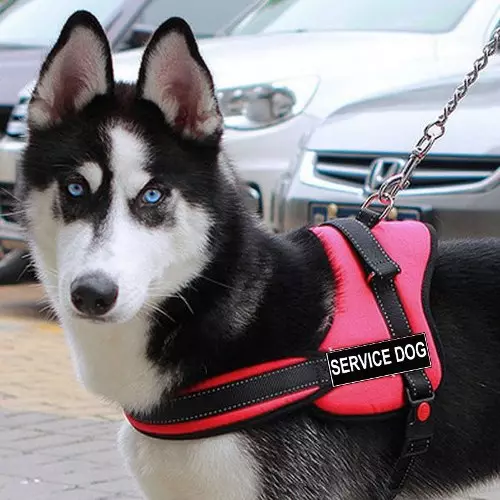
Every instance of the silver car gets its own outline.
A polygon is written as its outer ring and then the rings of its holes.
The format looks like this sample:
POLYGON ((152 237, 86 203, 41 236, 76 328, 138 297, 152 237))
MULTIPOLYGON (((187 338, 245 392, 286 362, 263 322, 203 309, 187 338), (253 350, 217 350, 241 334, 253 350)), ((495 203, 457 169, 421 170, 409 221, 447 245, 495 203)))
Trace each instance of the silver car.
MULTIPOLYGON (((379 187, 382 182, 402 165, 416 142, 421 137, 424 126, 437 117, 464 75, 460 74, 455 76, 346 106, 335 112, 309 136, 287 173, 282 176, 275 190, 273 205, 273 225, 278 232, 307 224, 317 224, 327 219, 355 214, 362 202, 379 187)), ((391 217, 401 219, 409 218, 425 220, 433 224, 442 238, 473 236, 500 235, 500 135, 498 124, 500 113, 500 65, 494 59, 491 67, 486 70, 450 118, 444 136, 436 142, 428 157, 417 168, 410 187, 399 195, 391 217)))

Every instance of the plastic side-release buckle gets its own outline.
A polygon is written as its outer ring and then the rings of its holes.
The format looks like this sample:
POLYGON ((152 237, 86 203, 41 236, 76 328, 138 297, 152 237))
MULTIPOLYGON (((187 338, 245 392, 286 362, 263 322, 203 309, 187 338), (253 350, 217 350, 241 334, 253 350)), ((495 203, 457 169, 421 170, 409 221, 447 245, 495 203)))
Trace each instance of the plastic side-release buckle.
POLYGON ((405 436, 405 440, 403 445, 402 458, 416 456, 420 455, 428 451, 433 437, 434 423, 433 408, 434 392, 431 397, 414 400, 407 389, 407 397, 410 407, 410 411, 407 420, 405 436))

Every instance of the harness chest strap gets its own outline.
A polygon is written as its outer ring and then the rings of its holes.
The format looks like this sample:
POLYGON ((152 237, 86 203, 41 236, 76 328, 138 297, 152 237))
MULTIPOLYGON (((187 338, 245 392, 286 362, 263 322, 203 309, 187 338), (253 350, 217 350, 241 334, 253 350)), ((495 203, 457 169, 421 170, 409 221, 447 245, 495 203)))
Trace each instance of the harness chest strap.
MULTIPOLYGON (((384 246, 380 244, 368 224, 376 219, 367 211, 360 213, 364 220, 342 219, 327 222, 323 227, 312 229, 322 241, 331 260, 343 255, 353 261, 343 263, 331 262, 336 274, 336 287, 341 289, 337 297, 363 297, 363 308, 378 310, 379 321, 363 321, 364 334, 370 325, 377 336, 356 341, 360 331, 339 329, 343 324, 341 310, 346 309, 350 325, 355 317, 349 309, 337 303, 334 325, 317 351, 303 356, 264 363, 239 370, 210 379, 189 389, 148 415, 126 415, 130 423, 139 431, 151 436, 166 439, 191 439, 215 435, 254 425, 306 405, 314 405, 324 412, 336 415, 373 415, 373 408, 379 414, 408 406, 409 410, 405 436, 401 455, 395 467, 387 498, 393 498, 401 488, 415 457, 428 449, 432 434, 432 418, 431 406, 441 375, 439 359, 431 338, 432 371, 419 370, 392 377, 333 388, 324 351, 414 334, 411 324, 417 324, 418 330, 430 333, 429 325, 424 321, 426 328, 421 329, 423 313, 417 319, 408 317, 398 291, 406 279, 420 281, 418 277, 406 276, 384 248, 394 234, 385 234, 384 246), (378 408, 375 401, 368 401, 367 396, 383 399, 389 395, 389 399, 378 408), (336 237, 335 245, 329 247, 324 234, 336 237), (339 271, 349 273, 349 279, 338 278, 339 271), (347 252, 339 251, 343 245, 347 247, 347 252), (353 283, 358 287, 351 290, 353 283)), ((387 233, 394 233, 400 223, 383 223, 387 233)), ((417 245, 414 234, 410 234, 411 245, 417 245)), ((430 260, 430 246, 424 265, 430 260)))
POLYGON ((127 418, 136 429, 149 435, 170 439, 191 439, 224 433, 255 422, 260 418, 268 418, 283 409, 290 411, 294 408, 306 405, 332 388, 330 377, 324 354, 318 353, 310 357, 289 358, 256 365, 213 378, 191 388, 170 401, 168 405, 146 416, 126 414, 127 418))

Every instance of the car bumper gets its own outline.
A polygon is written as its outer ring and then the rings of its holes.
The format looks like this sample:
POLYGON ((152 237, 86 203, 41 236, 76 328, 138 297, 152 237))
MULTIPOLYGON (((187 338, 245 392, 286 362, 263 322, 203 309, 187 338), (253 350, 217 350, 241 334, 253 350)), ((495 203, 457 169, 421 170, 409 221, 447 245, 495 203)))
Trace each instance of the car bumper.
MULTIPOLYGON (((429 194, 422 190, 413 195, 410 188, 397 198, 396 207, 400 214, 418 211, 421 220, 431 223, 436 229, 440 238, 445 239, 468 237, 500 236, 500 170, 497 170, 488 183, 468 192, 442 193, 429 194)), ((345 192, 340 187, 336 188, 333 181, 329 187, 313 186, 302 181, 300 170, 294 176, 283 175, 276 186, 273 216, 274 225, 280 232, 311 224, 321 223, 323 216, 330 219, 343 212, 357 210, 368 196, 361 188, 356 192, 345 192), (316 207, 323 207, 323 211, 318 211, 316 207)))
POLYGON ((240 177, 247 185, 252 187, 260 198, 263 219, 267 224, 271 224, 271 199, 273 190, 279 178, 288 168, 298 150, 301 140, 319 123, 319 119, 304 113, 279 125, 258 130, 248 131, 226 130, 224 136, 224 146, 240 177))
POLYGON ((16 206, 14 198, 13 189, 16 178, 16 171, 20 156, 25 147, 25 141, 4 136, 0 141, 0 243, 5 249, 26 248, 24 231, 19 224, 15 223, 12 215, 16 210, 16 206))
POLYGON ((0 184, 7 183, 14 184, 16 179, 16 169, 21 154, 24 150, 26 143, 24 140, 11 138, 7 135, 0 140, 0 184))
POLYGON ((23 249, 27 249, 27 245, 25 237, 25 233, 23 229, 19 224, 15 223, 10 223, 0 219, 0 243, 3 248, 9 250, 18 248, 23 249))

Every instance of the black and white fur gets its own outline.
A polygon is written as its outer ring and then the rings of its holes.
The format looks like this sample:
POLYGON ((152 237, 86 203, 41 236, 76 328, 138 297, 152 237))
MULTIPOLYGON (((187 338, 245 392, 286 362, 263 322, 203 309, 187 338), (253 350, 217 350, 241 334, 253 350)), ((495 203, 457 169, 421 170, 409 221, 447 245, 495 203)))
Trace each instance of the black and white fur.
MULTIPOLYGON (((110 48, 98 21, 87 12, 76 12, 68 21, 43 66, 29 109, 30 137, 20 170, 20 191, 33 259, 66 335, 79 378, 87 388, 128 410, 149 410, 181 387, 247 365, 292 355, 316 347, 332 319, 335 284, 320 243, 304 228, 283 236, 270 236, 244 208, 235 175, 221 147, 222 121, 209 72, 202 59, 187 23, 174 17, 160 26, 145 50, 136 87, 114 82, 110 48), (104 315, 82 314, 72 301, 72 287, 77 279, 93 279, 104 276, 119 291, 113 307, 104 315), (151 206, 143 200, 147 189, 159 190, 163 199, 151 206), (67 192, 70 183, 84 187, 84 195, 74 198, 67 192)), ((379 420, 325 421, 304 410, 258 428, 207 439, 175 442, 148 438, 124 424, 119 437, 119 447, 146 497, 151 500, 370 500, 385 487, 401 445, 404 415, 379 420)), ((415 461, 402 498, 437 498, 497 476, 500 468, 500 305, 500 243, 496 240, 442 244, 432 284, 431 305, 444 348, 446 376, 435 403, 436 429, 431 451, 415 461)))

